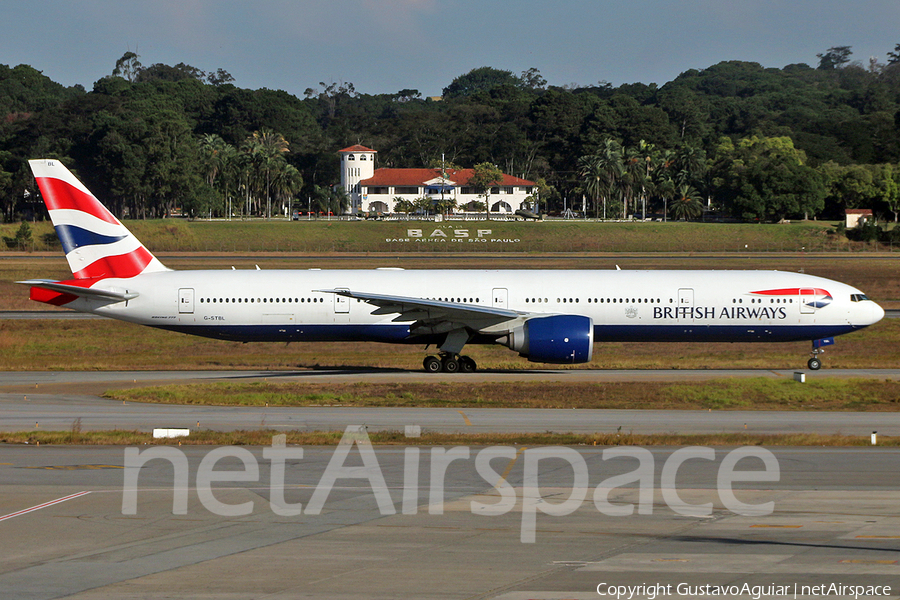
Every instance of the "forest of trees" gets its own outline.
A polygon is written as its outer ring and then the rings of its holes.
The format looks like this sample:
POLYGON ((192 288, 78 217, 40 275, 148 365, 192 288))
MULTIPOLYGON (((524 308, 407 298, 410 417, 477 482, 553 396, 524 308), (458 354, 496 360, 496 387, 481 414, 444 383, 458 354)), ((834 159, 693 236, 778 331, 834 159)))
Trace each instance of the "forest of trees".
POLYGON ((299 200, 304 208, 309 200, 321 210, 337 210, 346 200, 332 188, 339 180, 338 149, 358 143, 376 149, 381 167, 417 167, 433 164, 441 158, 464 167, 491 162, 505 172, 539 182, 544 212, 584 206, 590 216, 614 218, 632 214, 666 214, 668 218, 696 218, 706 211, 752 222, 802 218, 840 218, 845 208, 871 208, 885 220, 896 221, 900 210, 900 43, 882 62, 872 59, 865 65, 853 61, 851 47, 833 47, 818 55, 816 65, 796 64, 779 69, 741 61, 723 62, 702 70, 689 70, 664 85, 627 84, 553 87, 534 68, 519 75, 490 67, 477 68, 451 81, 438 99, 424 98, 415 88, 382 95, 360 94, 351 83, 319 83, 299 98, 282 91, 240 89, 223 68, 211 74, 186 64, 142 66, 139 55, 126 52, 90 90, 56 84, 31 65, 0 66, 0 197, 4 221, 15 221, 32 212, 41 214, 27 158, 61 158, 115 213, 135 218, 164 216, 177 207, 189 215, 271 215, 299 200))

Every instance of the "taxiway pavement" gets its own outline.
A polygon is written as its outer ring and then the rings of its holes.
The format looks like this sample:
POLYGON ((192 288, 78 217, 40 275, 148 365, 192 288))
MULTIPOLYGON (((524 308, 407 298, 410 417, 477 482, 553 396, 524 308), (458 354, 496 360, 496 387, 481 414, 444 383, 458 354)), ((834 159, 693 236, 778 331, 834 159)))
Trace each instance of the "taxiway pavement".
MULTIPOLYGON (((0 597, 25 600, 187 598, 195 599, 588 600, 621 586, 635 600, 690 598, 719 589, 718 598, 813 598, 825 595, 814 586, 832 586, 834 600, 851 597, 856 586, 880 591, 875 597, 886 600, 900 598, 900 450, 892 448, 770 448, 774 464, 748 455, 735 464, 736 471, 768 471, 768 477, 741 476, 730 488, 720 474, 733 448, 706 448, 706 456, 684 459, 685 449, 574 447, 561 449, 386 447, 353 447, 345 457, 334 447, 288 447, 282 473, 267 448, 167 447, 166 456, 126 469, 126 452, 139 455, 150 448, 0 445, 0 597), (522 539, 534 511, 534 542, 522 539), (227 515, 222 508, 246 506, 246 513, 227 515), (324 502, 319 512, 308 510, 317 496, 324 502), (575 480, 580 463, 587 479, 575 480), (339 475, 330 485, 326 472, 339 475), (741 509, 740 504, 772 510, 741 509)), ((71 429, 76 418, 83 429, 174 427, 230 429, 342 429, 348 425, 400 430, 409 424, 440 431, 596 431, 673 432, 746 431, 755 433, 798 432, 899 435, 900 423, 894 413, 790 413, 738 411, 612 411, 544 410, 189 407, 115 402, 85 391, 98 387, 188 381, 290 377, 348 381, 360 376, 396 380, 399 373, 135 372, 101 373, 0 373, 0 429, 71 429)), ((508 375, 516 377, 646 377, 648 373, 558 371, 508 375)), ((658 377, 708 377, 710 372, 649 372, 658 377)), ((789 378, 792 372, 742 372, 789 378)), ((868 376, 897 377, 895 371, 877 371, 868 376)))
MULTIPOLYGON (((900 413, 870 412, 819 412, 664 410, 544 409, 360 408, 335 406, 293 407, 195 406, 117 402, 96 396, 109 387, 204 381, 300 380, 313 382, 482 381, 672 381, 745 376, 791 378, 792 371, 741 370, 727 371, 582 371, 576 370, 509 372, 443 375, 382 370, 378 371, 284 371, 270 372, 248 371, 13 372, 0 374, 0 431, 70 430, 76 422, 82 430, 184 428, 224 431, 258 429, 317 431, 343 430, 347 425, 365 425, 371 430, 404 430, 407 425, 416 425, 426 430, 444 432, 562 432, 599 433, 622 432, 640 434, 669 433, 729 433, 780 434, 811 433, 869 436, 874 430, 883 435, 900 435, 900 413)), ((900 370, 827 370, 827 376, 900 378, 900 370)))
MULTIPOLYGON (((140 467, 133 514, 125 514, 124 448, 0 446, 0 517, 0 597, 22 600, 80 600, 157 598, 399 600, 447 599, 546 600, 599 598, 597 586, 667 586, 669 594, 634 593, 632 599, 701 597, 697 589, 713 586, 749 592, 719 594, 719 598, 748 598, 756 588, 763 598, 813 598, 812 586, 879 586, 878 599, 897 598, 900 579, 900 493, 896 476, 900 449, 772 448, 778 467, 778 481, 737 482, 732 488, 736 501, 757 507, 772 503, 771 514, 735 511, 717 476, 730 449, 716 448, 714 460, 692 458, 680 464, 673 488, 662 487, 662 473, 676 459, 673 448, 649 448, 649 495, 643 495, 636 480, 614 482, 609 478, 634 472, 637 459, 604 457, 604 448, 570 448, 568 458, 531 459, 528 449, 516 448, 490 462, 497 485, 488 484, 475 463, 483 448, 456 449, 451 462, 442 449, 379 447, 372 450, 378 465, 364 464, 355 448, 346 460, 345 477, 329 489, 320 514, 304 513, 320 489, 336 448, 311 447, 285 463, 283 505, 273 499, 272 464, 259 448, 242 448, 246 460, 260 469, 247 481, 212 484, 213 500, 227 507, 253 503, 246 515, 224 516, 199 496, 199 474, 213 449, 200 447, 168 448, 186 459, 189 485, 181 487, 168 460, 153 459, 140 467), (533 544, 522 540, 535 506, 558 515, 535 513, 533 544), (529 487, 524 480, 525 464, 535 464, 540 487, 529 487), (572 464, 585 464, 586 487, 575 486, 572 464), (173 499, 183 491, 187 496, 186 511, 174 515, 173 499), (374 471, 384 476, 384 486, 371 484, 374 471), (375 494, 388 494, 389 504, 379 507, 375 494), (508 493, 516 494, 512 503, 497 509, 508 493), (418 452, 418 464, 410 465, 412 451, 418 452), (699 507, 695 514, 684 514, 687 506, 699 507), (295 514, 285 514, 284 507, 299 508, 295 514)), ((234 456, 218 461, 217 472, 247 470, 234 456)), ((744 458, 739 470, 760 470, 762 461, 744 458)), ((838 593, 828 598, 854 597, 838 593)))

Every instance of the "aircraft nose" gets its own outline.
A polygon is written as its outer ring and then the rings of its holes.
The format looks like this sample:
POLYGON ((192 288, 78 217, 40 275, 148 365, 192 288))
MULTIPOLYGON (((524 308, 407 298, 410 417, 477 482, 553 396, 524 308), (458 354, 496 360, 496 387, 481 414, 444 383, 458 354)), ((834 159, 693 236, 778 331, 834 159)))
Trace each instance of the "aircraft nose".
POLYGON ((872 316, 872 324, 879 322, 885 315, 885 311, 881 306, 874 302, 872 302, 872 308, 871 306, 872 316))

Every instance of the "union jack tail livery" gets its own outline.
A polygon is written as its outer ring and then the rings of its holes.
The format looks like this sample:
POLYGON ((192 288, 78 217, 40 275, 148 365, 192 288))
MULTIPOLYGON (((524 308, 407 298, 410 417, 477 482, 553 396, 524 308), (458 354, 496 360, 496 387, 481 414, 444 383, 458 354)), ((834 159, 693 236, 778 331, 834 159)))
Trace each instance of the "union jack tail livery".
POLYGON ((126 228, 118 219, 109 212, 85 186, 58 160, 31 160, 29 163, 41 192, 75 280, 92 279, 119 278, 128 279, 140 274, 168 270, 126 228))
POLYGON ((20 282, 31 286, 30 299, 58 306, 66 306, 79 310, 74 301, 80 299, 91 299, 104 305, 130 300, 137 297, 138 293, 121 286, 121 280, 130 280, 142 274, 169 270, 143 246, 97 199, 66 167, 56 160, 41 159, 28 161, 64 250, 73 276, 73 280, 61 281, 39 279, 20 282))

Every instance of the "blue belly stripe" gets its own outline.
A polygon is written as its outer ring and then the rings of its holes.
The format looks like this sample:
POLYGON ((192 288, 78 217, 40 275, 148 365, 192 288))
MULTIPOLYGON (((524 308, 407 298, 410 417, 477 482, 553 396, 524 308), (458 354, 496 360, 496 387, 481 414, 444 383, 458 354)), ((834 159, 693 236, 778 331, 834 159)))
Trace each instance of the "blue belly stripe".
MULTIPOLYGON (((807 341, 832 337, 858 330, 860 327, 848 325, 783 325, 777 326, 717 325, 594 325, 594 342, 784 342, 807 341)), ((443 335, 410 337, 408 325, 379 324, 301 324, 279 325, 275 324, 241 325, 174 325, 153 325, 162 329, 213 338, 245 342, 328 341, 400 343, 414 344, 441 343, 443 335)), ((486 336, 476 336, 470 343, 492 343, 493 339, 486 336)))

